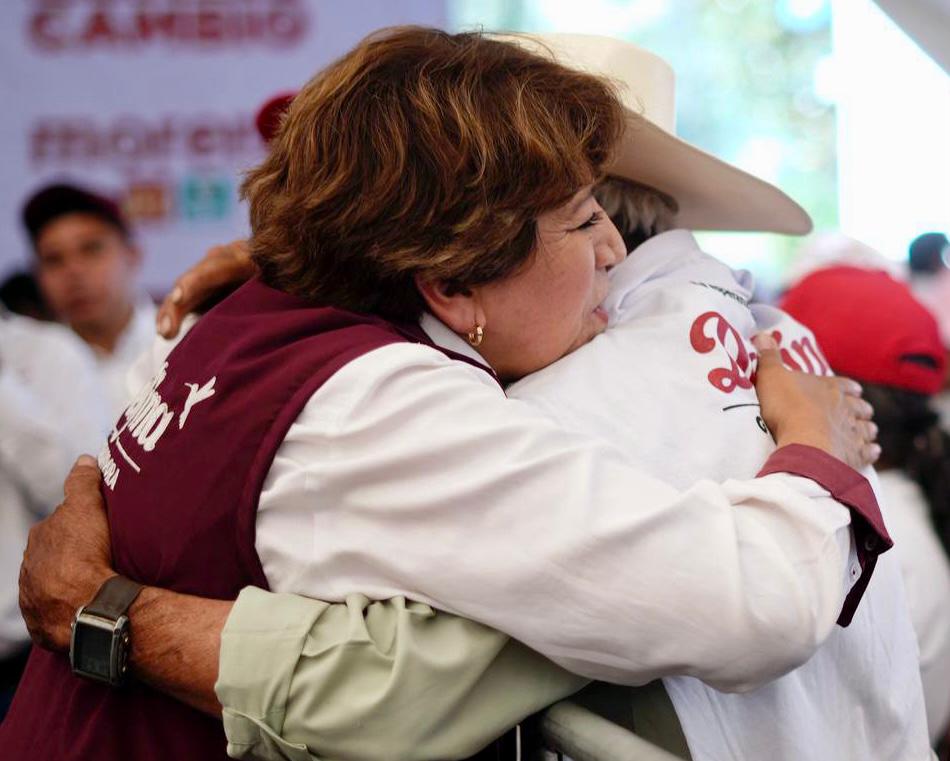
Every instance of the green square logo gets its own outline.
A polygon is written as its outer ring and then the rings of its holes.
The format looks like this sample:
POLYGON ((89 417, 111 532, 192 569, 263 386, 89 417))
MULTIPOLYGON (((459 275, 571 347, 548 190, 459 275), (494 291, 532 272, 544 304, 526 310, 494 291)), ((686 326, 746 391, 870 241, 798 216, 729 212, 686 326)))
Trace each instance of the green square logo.
POLYGON ((183 179, 180 189, 180 201, 181 217, 186 220, 199 221, 222 220, 230 215, 232 204, 232 188, 230 178, 222 177, 191 176, 183 179))

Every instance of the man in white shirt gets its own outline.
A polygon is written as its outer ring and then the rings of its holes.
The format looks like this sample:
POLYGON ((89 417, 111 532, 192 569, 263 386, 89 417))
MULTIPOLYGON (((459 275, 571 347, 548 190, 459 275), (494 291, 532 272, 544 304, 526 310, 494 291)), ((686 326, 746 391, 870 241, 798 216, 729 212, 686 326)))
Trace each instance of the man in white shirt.
POLYGON ((30 525, 49 514, 62 498, 61 475, 79 454, 99 446, 108 426, 105 401, 97 378, 92 357, 84 345, 64 327, 14 315, 0 307, 0 682, 0 717, 5 711, 30 641, 19 611, 17 581, 19 565, 30 525))
POLYGON ((32 196, 24 206, 23 221, 32 241, 37 260, 37 277, 43 295, 58 319, 67 325, 94 350, 101 379, 109 399, 111 416, 118 416, 128 401, 125 391, 125 376, 134 360, 151 345, 154 334, 155 307, 150 300, 139 296, 135 286, 142 255, 132 240, 130 229, 117 205, 107 198, 77 186, 61 184, 46 187, 32 196))
MULTIPOLYGON (((537 406, 569 431, 603 437, 654 477, 681 488, 695 481, 696 473, 717 482, 752 477, 774 449, 752 382, 758 356, 750 336, 768 330, 778 342, 786 366, 824 376, 831 371, 811 332, 779 310, 763 305, 749 306, 754 285, 748 272, 736 272, 701 251, 689 231, 673 230, 648 239, 611 272, 611 291, 605 304, 611 319, 609 330, 566 357, 507 388, 509 396, 537 406)), ((772 759, 926 758, 927 738, 916 643, 908 612, 896 553, 882 554, 861 606, 848 628, 835 627, 809 661, 774 680, 738 694, 720 692, 690 675, 663 678, 694 760, 759 759, 767 752, 772 759)), ((860 571, 853 548, 845 584, 854 584, 860 571)), ((760 598, 761 610, 778 602, 760 598)), ((679 589, 680 580, 668 579, 669 589, 679 589)), ((673 575, 674 563, 662 575, 673 575)))

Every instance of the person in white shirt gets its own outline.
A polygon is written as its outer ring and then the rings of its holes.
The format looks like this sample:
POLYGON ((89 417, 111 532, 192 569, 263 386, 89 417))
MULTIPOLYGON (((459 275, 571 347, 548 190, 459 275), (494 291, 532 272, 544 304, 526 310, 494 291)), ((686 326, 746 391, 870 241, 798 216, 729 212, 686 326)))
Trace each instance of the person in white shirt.
POLYGON ((29 637, 18 607, 18 570, 30 526, 50 513, 62 499, 61 475, 79 454, 99 446, 109 426, 106 407, 90 352, 72 333, 60 326, 15 315, 0 306, 0 672, 1 678, 0 719, 16 683, 17 663, 25 661, 24 652, 29 647, 29 637))
POLYGON ((118 416, 128 403, 124 380, 133 361, 149 348, 154 337, 155 308, 151 300, 137 293, 136 280, 141 262, 141 252, 132 240, 130 228, 117 205, 106 197, 75 185, 55 184, 44 188, 33 194, 24 206, 23 221, 32 242, 37 263, 36 272, 42 295, 59 321, 69 326, 95 353, 100 376, 109 398, 111 415, 118 416))
MULTIPOLYGON (((357 589, 377 598, 405 594, 497 627, 579 674, 634 684, 673 672, 689 674, 727 690, 751 689, 806 661, 838 622, 848 624, 888 537, 866 482, 829 452, 861 465, 874 457, 869 411, 848 381, 791 374, 765 341, 757 378, 764 417, 780 445, 757 478, 718 484, 704 480, 681 492, 643 473, 625 453, 602 439, 566 431, 523 402, 506 398, 495 377, 512 382, 583 346, 606 328, 607 271, 624 257, 620 238, 584 183, 569 193, 544 177, 561 177, 572 156, 547 152, 549 138, 463 142, 485 165, 458 164, 478 178, 459 188, 455 169, 439 185, 413 151, 392 154, 410 162, 393 173, 374 148, 330 163, 306 159, 324 141, 305 137, 310 129, 340 130, 321 116, 326 101, 361 93, 361 88, 324 88, 319 76, 294 103, 268 162, 248 182, 257 245, 272 247, 273 258, 257 256, 267 280, 324 303, 417 320, 426 337, 377 348, 343 365, 313 393, 285 433, 261 488, 254 546, 271 589, 341 600, 357 589), (305 225, 281 225, 281 214, 298 217, 303 206, 283 194, 312 182, 316 192, 345 192, 351 185, 297 170, 301 165, 369 177, 420 193, 400 200, 397 225, 388 206, 380 218, 366 193, 341 216, 322 217, 324 235, 287 247, 280 237, 317 233, 305 225), (412 257, 410 269, 373 280, 375 269, 394 266, 393 251, 412 257), (526 196, 511 174, 523 151, 534 157, 518 181, 537 186, 526 196), (509 270, 497 258, 515 250, 528 258, 509 270), (296 258, 323 255, 326 245, 334 255, 318 262, 296 258), (449 204, 441 213, 412 204, 449 204), (550 211, 531 210, 547 196, 550 211), (368 215, 364 226, 348 214, 368 215)), ((600 105, 595 116, 573 92, 553 90, 571 109, 541 107, 522 119, 485 119, 481 107, 496 108, 500 94, 477 89, 498 87, 529 109, 550 95, 539 73, 527 91, 512 73, 540 66, 537 59, 475 35, 451 35, 429 30, 399 30, 366 42, 326 76, 381 70, 401 80, 398 88, 372 88, 372 113, 419 86, 444 86, 456 67, 501 59, 497 78, 463 75, 478 110, 457 124, 425 123, 455 150, 460 125, 518 131, 561 118, 583 134, 557 143, 573 152, 628 124, 609 170, 634 175, 638 158, 667 162, 675 136, 605 102, 602 81, 551 68, 600 105), (390 68, 366 51, 391 47, 412 53, 390 68), (440 51, 451 54, 451 65, 414 67, 440 51), (651 134, 657 151, 641 148, 651 134)), ((800 231, 808 217, 778 190, 685 147, 680 157, 692 156, 719 180, 709 192, 683 198, 680 214, 702 225, 800 231)), ((184 691, 170 687, 171 675, 139 650, 136 666, 152 683, 212 713, 202 669, 183 676, 184 691)), ((60 650, 65 640, 62 621, 44 621, 42 564, 28 553, 26 577, 38 638, 60 650)), ((373 139, 397 140, 408 137, 396 119, 371 120, 373 139)), ((611 152, 595 149, 574 181, 592 181, 611 152)), ((193 624, 217 606, 176 594, 175 609, 193 605, 193 624)), ((93 590, 110 568, 101 557, 83 575, 93 590)), ((227 399, 216 391, 189 415, 190 422, 227 399)), ((129 610, 136 636, 146 642, 155 629, 137 624, 136 606, 129 610)), ((153 612, 166 593, 151 587, 142 594, 153 612)), ((187 633, 175 631, 176 653, 188 648, 187 633)), ((159 377, 144 395, 168 392, 159 377)), ((444 96, 455 100, 460 80, 452 80, 444 96)), ((439 119, 454 119, 452 110, 439 109, 439 119)), ((411 130, 413 142, 433 137, 411 130)))
MULTIPOLYGON (((674 203, 648 187, 609 179, 596 193, 633 252, 611 271, 611 291, 605 304, 610 316, 609 330, 570 355, 510 386, 507 394, 541 409, 568 430, 605 437, 651 475, 683 488, 699 473, 711 479, 745 478, 756 472, 774 449, 753 385, 758 352, 748 339, 763 330, 775 337, 787 367, 826 376, 831 370, 811 332, 774 307, 750 304, 754 287, 750 273, 734 271, 701 251, 688 230, 667 230, 674 203)), ((927 742, 916 647, 895 556, 881 557, 862 607, 849 629, 835 629, 806 664, 745 694, 722 694, 692 677, 663 678, 693 759, 756 759, 767 748, 772 759, 837 759, 927 757, 927 742)))

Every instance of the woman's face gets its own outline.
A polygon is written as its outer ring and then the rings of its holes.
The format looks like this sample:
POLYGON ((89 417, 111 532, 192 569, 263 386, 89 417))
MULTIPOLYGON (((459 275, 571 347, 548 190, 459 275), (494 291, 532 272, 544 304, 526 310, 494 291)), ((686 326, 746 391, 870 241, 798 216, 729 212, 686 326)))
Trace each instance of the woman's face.
POLYGON ((607 327, 607 314, 601 306, 608 293, 608 269, 622 261, 626 253, 621 236, 592 195, 592 186, 587 186, 561 207, 542 214, 538 219, 538 248, 529 264, 510 277, 474 289, 485 333, 479 350, 504 381, 512 381, 544 367, 589 341, 607 327))

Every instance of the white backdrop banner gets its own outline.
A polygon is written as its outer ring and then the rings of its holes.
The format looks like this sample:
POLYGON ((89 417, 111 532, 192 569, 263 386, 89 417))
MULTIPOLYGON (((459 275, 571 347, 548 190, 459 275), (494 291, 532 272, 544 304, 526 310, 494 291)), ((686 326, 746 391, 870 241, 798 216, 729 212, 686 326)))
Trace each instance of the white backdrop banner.
POLYGON ((0 125, 4 149, 3 178, 0 182, 0 273, 29 267, 32 254, 19 216, 27 196, 51 181, 65 180, 90 187, 118 200, 130 217, 145 255, 142 285, 153 292, 160 292, 208 247, 247 234, 246 210, 237 200, 241 172, 260 159, 264 150, 253 124, 257 108, 273 94, 295 88, 373 29, 407 23, 444 26, 445 13, 443 0, 74 0, 9 0, 0 14, 0 91, 5 113, 0 125))

